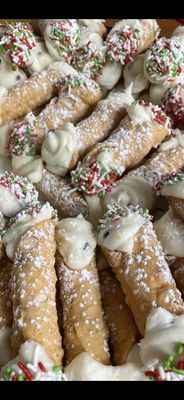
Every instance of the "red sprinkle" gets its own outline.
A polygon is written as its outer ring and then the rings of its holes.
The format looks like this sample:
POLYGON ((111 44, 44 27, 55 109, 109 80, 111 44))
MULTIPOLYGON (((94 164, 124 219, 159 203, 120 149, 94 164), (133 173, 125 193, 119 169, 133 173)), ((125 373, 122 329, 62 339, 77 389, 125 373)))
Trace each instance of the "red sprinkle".
POLYGON ((43 364, 42 362, 38 362, 38 366, 42 372, 47 372, 47 370, 43 364))
POLYGON ((12 381, 17 381, 18 379, 17 375, 13 375, 12 377, 12 381))
POLYGON ((177 365, 177 368, 181 370, 184 370, 184 361, 179 361, 177 365))
POLYGON ((33 380, 33 376, 30 372, 25 365, 26 364, 24 364, 20 361, 19 360, 18 365, 22 371, 23 371, 25 375, 28 380, 33 380))

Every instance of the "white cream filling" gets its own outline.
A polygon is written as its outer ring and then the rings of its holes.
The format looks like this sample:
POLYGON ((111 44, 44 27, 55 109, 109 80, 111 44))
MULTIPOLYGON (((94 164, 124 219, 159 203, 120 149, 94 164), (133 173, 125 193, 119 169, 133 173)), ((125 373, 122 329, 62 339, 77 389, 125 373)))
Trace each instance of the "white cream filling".
POLYGON ((124 176, 123 179, 116 181, 116 185, 110 192, 105 194, 104 202, 104 206, 106 206, 110 203, 118 203, 122 206, 135 205, 133 206, 139 205, 141 208, 150 210, 152 208, 154 201, 154 195, 152 187, 144 178, 136 176, 124 176))
POLYGON ((77 356, 65 369, 65 375, 69 381, 118 381, 147 381, 148 379, 141 370, 141 362, 134 363, 132 362, 128 362, 124 365, 120 366, 107 366, 95 360, 88 352, 83 352, 77 356))
POLYGON ((12 69, 11 65, 3 60, 3 56, 1 53, 0 62, 0 86, 7 88, 10 88, 23 81, 27 79, 26 75, 22 69, 18 68, 16 70, 12 70, 12 69))
POLYGON ((12 189, 7 188, 2 185, 0 185, 0 209, 3 214, 7 217, 9 218, 14 216, 18 213, 24 208, 25 208, 25 203, 24 199, 18 199, 15 194, 10 190, 12 189))
POLYGON ((10 327, 2 327, 0 330, 0 367, 4 366, 11 358, 11 337, 12 331, 10 327))
POLYGON ((64 176, 67 172, 69 168, 70 164, 77 142, 78 137, 76 129, 72 123, 65 123, 62 128, 54 131, 49 131, 47 134, 42 146, 41 152, 43 160, 46 162, 46 166, 49 171, 55 174, 60 176, 64 176))
POLYGON ((184 181, 181 181, 171 184, 164 185, 160 191, 161 195, 166 196, 172 196, 180 199, 184 199, 184 181))
POLYGON ((121 76, 122 72, 122 68, 121 64, 114 61, 108 61, 107 63, 102 69, 100 73, 97 78, 97 83, 104 88, 108 90, 111 90, 116 84, 119 80, 121 76))
POLYGON ((112 89, 112 90, 108 95, 107 97, 103 99, 98 102, 97 107, 99 106, 100 107, 107 104, 111 105, 110 104, 122 106, 124 103, 125 107, 127 105, 131 105, 135 100, 135 99, 132 95, 132 84, 133 86, 132 82, 125 90, 124 87, 116 88, 112 89))
POLYGON ((56 240, 59 251, 64 260, 64 262, 69 268, 78 270, 82 269, 88 265, 92 260, 94 253, 96 245, 96 240, 92 225, 81 216, 80 215, 76 218, 67 218, 62 220, 57 224, 56 229, 56 240))
POLYGON ((145 335, 143 339, 141 339, 140 344, 140 356, 142 361, 145 366, 149 367, 153 367, 160 363, 163 363, 167 355, 171 354, 175 354, 176 350, 176 346, 178 342, 184 343, 184 315, 175 316, 163 308, 160 307, 153 310, 149 315, 147 319, 145 335))
POLYGON ((158 238, 158 239, 161 243, 163 247, 164 253, 167 255, 171 255, 177 257, 184 257, 184 223, 180 218, 175 216, 170 208, 164 215, 164 216, 154 223, 154 229, 158 238))
POLYGON ((160 104, 164 94, 168 88, 168 85, 164 84, 154 84, 152 83, 149 88, 149 97, 151 102, 158 104, 160 104))
POLYGON ((123 70, 123 74, 125 87, 126 88, 132 83, 133 83, 132 92, 134 94, 138 94, 149 86, 149 82, 147 78, 144 74, 144 68, 143 70, 144 60, 144 54, 140 54, 142 55, 138 55, 134 61, 135 62, 128 62, 125 66, 123 70))
POLYGON ((51 219, 52 215, 52 209, 49 203, 45 203, 40 210, 40 212, 32 215, 28 214, 24 214, 20 220, 17 224, 13 224, 8 230, 6 234, 4 234, 3 238, 3 242, 5 246, 7 256, 13 261, 16 249, 16 248, 20 240, 24 233, 26 233, 28 229, 37 224, 46 220, 47 220, 51 219))
POLYGON ((171 138, 165 142, 164 142, 159 146, 158 151, 166 151, 177 147, 181 147, 184 148, 184 131, 182 131, 179 129, 175 129, 174 132, 176 136, 171 138))
POLYGON ((19 353, 17 357, 7 363, 2 369, 0 375, 0 380, 2 381, 4 377, 5 373, 7 367, 11 367, 13 371, 17 374, 17 373, 22 374, 21 370, 17 365, 19 361, 24 363, 28 363, 27 367, 33 375, 33 381, 61 381, 61 378, 64 377, 62 371, 54 372, 52 368, 54 367, 54 363, 47 354, 42 346, 38 343, 34 341, 30 340, 23 343, 20 347, 19 353), (41 371, 38 366, 38 362, 41 362, 46 369, 46 372, 41 371))
POLYGON ((128 115, 135 125, 144 123, 145 122, 152 122, 153 120, 154 114, 151 106, 146 106, 146 107, 137 103, 126 107, 128 115))
POLYGON ((33 51, 34 56, 34 60, 32 64, 28 67, 28 70, 30 73, 39 72, 45 69, 52 63, 53 63, 53 59, 49 54, 43 42, 37 42, 36 47, 33 51))
POLYGON ((104 247, 110 250, 115 250, 125 252, 131 254, 133 249, 134 242, 134 238, 144 223, 146 221, 144 217, 137 213, 132 214, 125 217, 120 217, 118 221, 111 221, 106 223, 104 228, 101 228, 100 232, 99 232, 97 241, 99 245, 104 247))
POLYGON ((25 176, 33 183, 37 183, 41 181, 43 173, 43 161, 41 157, 39 156, 14 156, 13 154, 12 159, 12 168, 13 172, 21 176, 25 176))

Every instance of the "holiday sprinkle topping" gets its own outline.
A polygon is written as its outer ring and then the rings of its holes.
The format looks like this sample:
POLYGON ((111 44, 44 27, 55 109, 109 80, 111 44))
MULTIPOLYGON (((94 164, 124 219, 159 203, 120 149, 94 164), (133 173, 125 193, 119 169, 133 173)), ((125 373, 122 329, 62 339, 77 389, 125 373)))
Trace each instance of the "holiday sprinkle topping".
POLYGON ((98 194, 100 198, 102 196, 107 192, 110 192, 115 185, 115 181, 121 174, 115 166, 113 168, 103 164, 101 161, 94 160, 88 165, 83 165, 79 162, 76 170, 71 172, 71 176, 72 184, 77 187, 78 191, 82 191, 88 195, 92 196, 98 194))
POLYGON ((50 23, 51 31, 49 35, 49 38, 53 41, 55 49, 56 49, 59 55, 60 56, 66 61, 70 58, 74 51, 78 46, 80 41, 80 30, 78 26, 77 21, 74 19, 53 19, 50 23))
MULTIPOLYGON (((39 202, 37 201, 33 206, 29 207, 27 207, 20 212, 14 217, 10 218, 6 224, 6 225, 5 229, 1 232, 3 236, 5 235, 17 225, 21 223, 21 222, 25 220, 26 216, 30 216, 34 218, 38 218, 37 217, 42 211, 44 206, 41 206, 39 202)), ((51 214, 51 219, 53 220, 57 219, 58 214, 57 210, 56 210, 47 202, 45 205, 49 208, 48 213, 50 210, 51 214)), ((50 219, 49 216, 48 219, 50 219)))
POLYGON ((66 87, 70 89, 70 88, 79 87, 84 87, 97 89, 98 87, 97 83, 89 77, 81 73, 79 73, 75 75, 69 74, 67 76, 63 77, 62 81, 63 85, 60 87, 66 87))
POLYGON ((72 64, 74 68, 82 72, 87 75, 89 75, 92 79, 96 78, 97 75, 101 73, 102 68, 106 65, 106 58, 104 54, 98 49, 91 45, 91 42, 88 42, 85 47, 78 48, 75 53, 72 60, 72 64))
POLYGON ((145 375, 151 380, 156 381, 167 381, 180 380, 184 380, 184 358, 183 354, 184 346, 181 342, 176 343, 175 353, 175 357, 173 354, 169 354, 165 359, 162 365, 159 365, 158 368, 153 368, 145 371, 145 375), (180 357, 179 359, 177 358, 180 357))
POLYGON ((107 210, 104 215, 103 220, 102 218, 99 222, 98 230, 104 229, 107 223, 110 222, 118 222, 123 218, 131 216, 136 213, 142 216, 147 219, 151 220, 152 216, 149 215, 149 211, 146 209, 144 210, 138 206, 132 206, 134 205, 126 206, 121 207, 119 203, 109 203, 107 206, 107 210))
POLYGON ((1 187, 5 188, 10 190, 12 194, 14 194, 18 200, 23 201, 26 206, 33 205, 37 202, 38 198, 38 193, 28 178, 19 176, 15 174, 12 172, 6 171, 6 172, 0 175, 0 183, 1 187))
POLYGON ((171 118, 173 123, 173 126, 179 127, 184 126, 184 99, 182 95, 181 94, 181 87, 179 84, 167 89, 162 99, 162 104, 168 114, 171 118))
MULTIPOLYGON (((171 121, 169 117, 159 106, 159 105, 151 103, 152 102, 147 102, 143 100, 139 100, 139 105, 141 105, 145 107, 150 107, 152 112, 153 118, 155 121, 161 125, 163 125, 168 128, 171 128, 171 121)), ((136 105, 136 102, 135 103, 136 105)))
POLYGON ((175 184, 179 182, 184 182, 184 169, 181 169, 180 171, 176 173, 174 172, 170 174, 168 174, 162 175, 161 180, 157 183, 156 188, 157 191, 159 192, 164 186, 171 185, 175 184))
POLYGON ((175 77, 181 74, 184 66, 184 52, 181 48, 179 44, 173 40, 166 39, 162 37, 160 38, 154 43, 150 46, 150 50, 148 54, 149 54, 145 65, 147 73, 151 78, 156 80, 158 78, 166 77, 170 81, 174 80, 175 77))
POLYGON ((17 23, 8 23, 2 31, 0 38, 0 52, 8 52, 12 63, 12 67, 15 68, 18 66, 22 68, 26 66, 29 61, 31 55, 31 51, 36 47, 36 43, 33 32, 33 29, 31 25, 25 23, 19 22, 17 23))
POLYGON ((35 118, 33 114, 31 112, 24 120, 20 122, 15 125, 14 126, 10 134, 8 146, 11 155, 20 156, 24 155, 27 156, 31 156, 35 155, 35 146, 31 139, 35 138, 37 136, 34 132, 34 127, 33 122, 35 118))
POLYGON ((140 42, 140 31, 141 30, 132 28, 133 27, 126 26, 123 30, 123 31, 118 30, 113 33, 113 35, 106 40, 105 44, 107 47, 107 55, 109 56, 110 60, 118 62, 122 64, 123 65, 129 61, 134 61, 133 56, 137 53, 140 42))

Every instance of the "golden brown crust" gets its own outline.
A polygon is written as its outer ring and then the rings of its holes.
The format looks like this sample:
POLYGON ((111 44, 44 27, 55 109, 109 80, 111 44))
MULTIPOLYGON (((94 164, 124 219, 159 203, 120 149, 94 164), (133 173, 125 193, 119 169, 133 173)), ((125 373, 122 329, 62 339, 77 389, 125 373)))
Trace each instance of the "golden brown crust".
POLYGON ((77 270, 69 269, 64 263, 60 255, 57 253, 56 260, 56 266, 60 287, 60 295, 63 311, 63 337, 65 358, 66 364, 70 363, 77 355, 84 351, 86 351, 93 355, 95 359, 105 364, 110 364, 110 357, 107 344, 107 329, 103 319, 103 315, 98 277, 95 262, 93 261, 86 267, 81 270, 77 270))
POLYGON ((133 346, 136 342, 138 335, 138 330, 137 328, 131 312, 125 302, 125 297, 122 291, 121 287, 119 283, 115 277, 109 269, 99 271, 100 284, 102 299, 102 304, 104 311, 104 315, 109 331, 109 342, 113 363, 115 365, 121 365, 126 362, 127 357, 129 352, 133 346))
POLYGON ((55 235, 55 223, 51 220, 47 220, 36 225, 29 229, 21 238, 16 251, 13 266, 11 284, 13 307, 13 321, 12 348, 15 356, 17 355, 20 345, 27 340, 34 340, 42 345, 54 363, 61 364, 63 353, 58 325, 56 307, 56 275, 54 267, 55 260, 54 256, 56 248, 55 235))

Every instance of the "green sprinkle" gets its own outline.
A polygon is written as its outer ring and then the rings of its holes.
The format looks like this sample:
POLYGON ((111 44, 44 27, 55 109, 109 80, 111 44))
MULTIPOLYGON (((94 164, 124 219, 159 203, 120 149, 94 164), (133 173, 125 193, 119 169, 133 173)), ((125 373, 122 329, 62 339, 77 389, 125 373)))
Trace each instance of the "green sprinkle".
POLYGON ((172 367, 173 372, 178 373, 176 374, 184 375, 184 370, 177 369, 176 367, 172 367))
POLYGON ((54 371, 52 372, 57 372, 61 371, 61 366, 56 366, 58 365, 54 366, 53 366, 52 370, 54 371))
POLYGON ((10 379, 10 373, 9 375, 5 374, 4 380, 7 381, 11 380, 10 379))
POLYGON ((12 372, 12 368, 11 367, 7 367, 6 369, 6 373, 11 373, 12 372))
POLYGON ((18 375, 18 381, 24 381, 24 379, 23 375, 18 375))
POLYGON ((176 353, 179 355, 181 355, 183 352, 183 345, 180 341, 177 345, 176 349, 176 353))

